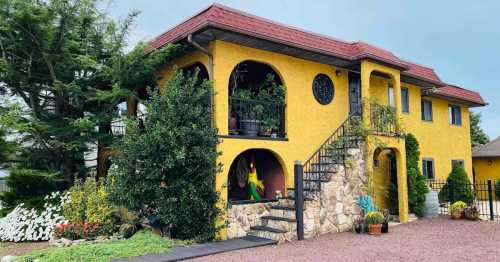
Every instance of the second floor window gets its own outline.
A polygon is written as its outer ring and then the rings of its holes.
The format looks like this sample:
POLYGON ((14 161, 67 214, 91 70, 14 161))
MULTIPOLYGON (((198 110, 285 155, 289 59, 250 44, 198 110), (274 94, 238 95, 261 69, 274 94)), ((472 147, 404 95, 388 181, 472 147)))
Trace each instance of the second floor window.
POLYGON ((423 159, 422 162, 422 166, 423 176, 427 179, 433 179, 435 178, 434 169, 434 163, 433 159, 423 159))
POLYGON ((432 103, 431 101, 427 100, 422 100, 421 102, 422 120, 427 121, 431 121, 433 120, 432 103))
POLYGON ((408 88, 402 88, 401 91, 401 100, 402 112, 407 113, 409 113, 409 92, 408 88))
POLYGON ((449 123, 455 125, 462 125, 461 112, 460 106, 453 105, 449 105, 449 123))
POLYGON ((388 88, 388 102, 389 106, 394 107, 395 107, 394 90, 394 89, 391 83, 390 85, 389 83, 388 88))

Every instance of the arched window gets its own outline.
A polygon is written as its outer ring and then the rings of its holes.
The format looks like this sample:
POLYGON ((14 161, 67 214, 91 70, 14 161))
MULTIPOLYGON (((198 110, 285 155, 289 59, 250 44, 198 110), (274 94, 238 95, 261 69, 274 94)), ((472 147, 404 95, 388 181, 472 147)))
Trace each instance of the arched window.
POLYGON ((286 89, 281 79, 276 71, 270 66, 263 63, 248 60, 237 64, 230 75, 228 91, 229 95, 229 131, 231 135, 248 136, 255 137, 260 136, 275 137, 285 137, 284 121, 285 119, 285 103, 286 89))

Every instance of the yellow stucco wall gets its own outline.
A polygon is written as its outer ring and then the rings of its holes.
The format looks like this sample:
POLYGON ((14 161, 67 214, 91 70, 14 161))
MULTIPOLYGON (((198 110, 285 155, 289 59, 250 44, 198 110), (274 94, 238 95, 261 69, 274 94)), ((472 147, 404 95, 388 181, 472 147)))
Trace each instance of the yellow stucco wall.
POLYGON ((477 182, 484 183, 488 180, 496 181, 496 180, 500 179, 500 157, 487 157, 483 158, 474 158, 472 162, 475 174, 475 181, 477 182))
MULTIPOLYGON (((281 163, 284 170, 286 186, 293 187, 293 164, 295 160, 304 161, 312 155, 326 138, 346 119, 348 112, 348 87, 347 70, 306 60, 217 40, 211 43, 209 47, 213 55, 213 79, 215 95, 214 102, 215 123, 222 137, 217 149, 223 154, 218 159, 223 165, 222 172, 217 175, 216 188, 220 191, 223 202, 227 202, 227 183, 229 167, 234 159, 241 153, 249 149, 266 149, 272 151, 281 163), (287 89, 285 127, 287 135, 287 141, 274 141, 223 137, 228 135, 228 91, 229 77, 236 64, 246 60, 252 60, 269 64, 280 76, 287 89), (314 98, 312 90, 313 78, 320 73, 328 75, 333 81, 335 88, 335 97, 329 105, 321 105, 314 98), (335 73, 336 69, 342 72, 338 77, 335 73)), ((400 77, 399 70, 363 60, 361 71, 363 100, 374 96, 380 103, 387 104, 387 78, 372 76, 370 72, 377 71, 391 74, 394 83, 396 107, 401 108, 399 87, 409 87, 410 103, 410 114, 398 113, 405 131, 413 133, 420 143, 421 157, 434 158, 435 164, 436 178, 445 179, 451 170, 451 159, 464 159, 466 171, 472 176, 472 168, 469 129, 468 108, 462 105, 462 126, 453 126, 448 123, 448 102, 440 99, 428 98, 433 101, 433 122, 422 122, 420 108, 421 90, 415 86, 399 82, 400 77)), ((382 138, 388 148, 395 149, 398 163, 398 181, 406 181, 406 173, 404 149, 404 139, 382 138)), ((183 67, 199 61, 209 69, 207 56, 195 50, 171 63, 183 67)), ((397 183, 400 196, 400 212, 407 210, 407 190, 406 183, 397 183)), ((382 168, 374 171, 376 184, 387 185, 388 174, 382 168)), ((162 81, 168 80, 172 71, 172 66, 168 66, 163 72, 164 76, 162 81)), ((367 169, 371 170, 372 162, 367 160, 367 169)), ((402 221, 406 221, 407 214, 402 214, 402 221)), ((383 194, 383 189, 379 189, 378 195, 383 194)), ((373 152, 374 148, 368 148, 367 152, 373 152)))
MULTIPOLYGON (((228 91, 229 77, 236 64, 246 60, 252 60, 269 64, 281 77, 283 82, 287 89, 285 125, 288 141, 273 141, 230 138, 224 138, 218 149, 223 152, 219 162, 224 164, 222 173, 218 177, 216 186, 220 187, 226 183, 229 166, 236 156, 247 149, 256 148, 268 149, 275 153, 284 166, 287 187, 293 187, 293 164, 295 160, 306 161, 325 139, 334 132, 341 122, 346 119, 348 111, 348 87, 347 71, 343 70, 340 76, 336 76, 335 72, 338 68, 297 58, 220 41, 215 41, 214 62, 215 106, 216 122, 220 135, 228 135, 228 91), (333 81, 335 88, 335 95, 333 101, 327 105, 321 105, 315 100, 312 90, 312 83, 315 76, 320 73, 328 75, 333 81)), ((226 188, 221 193, 222 197, 227 197, 226 188)))
MULTIPOLYGON (((464 160, 465 169, 472 182, 472 162, 469 123, 469 110, 467 106, 457 104, 461 106, 462 120, 462 125, 460 126, 449 124, 448 113, 448 106, 455 103, 449 102, 441 99, 426 97, 424 99, 432 101, 433 111, 433 121, 429 122, 421 120, 421 106, 422 92, 420 87, 405 83, 401 83, 401 88, 408 88, 409 92, 409 113, 401 113, 401 121, 404 131, 415 135, 420 145, 421 158, 430 158, 434 159, 435 169, 435 178, 441 180, 446 179, 451 171, 452 167, 451 160, 464 160)), ((388 85, 389 79, 376 76, 372 76, 370 80, 371 89, 370 92, 371 96, 381 103, 388 104, 388 85)), ((422 162, 419 163, 421 168, 422 162)))

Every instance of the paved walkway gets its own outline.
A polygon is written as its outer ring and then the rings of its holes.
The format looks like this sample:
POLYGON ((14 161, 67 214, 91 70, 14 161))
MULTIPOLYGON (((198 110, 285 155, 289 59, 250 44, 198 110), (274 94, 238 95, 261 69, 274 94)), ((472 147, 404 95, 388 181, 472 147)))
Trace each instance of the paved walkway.
POLYGON ((442 217, 434 219, 424 219, 390 228, 391 232, 378 237, 366 235, 360 235, 348 232, 344 233, 324 235, 318 238, 278 245, 247 249, 210 256, 197 258, 193 261, 288 261, 355 261, 359 262, 398 261, 500 261, 500 222, 493 222, 485 221, 475 222, 463 220, 452 220, 446 217, 442 217))
POLYGON ((185 247, 179 247, 173 248, 168 254, 152 254, 121 260, 115 260, 115 262, 123 262, 127 261, 140 262, 159 262, 176 261, 203 256, 225 252, 270 245, 275 245, 276 241, 250 236, 246 236, 246 237, 217 242, 213 242, 196 245, 193 245, 185 247))

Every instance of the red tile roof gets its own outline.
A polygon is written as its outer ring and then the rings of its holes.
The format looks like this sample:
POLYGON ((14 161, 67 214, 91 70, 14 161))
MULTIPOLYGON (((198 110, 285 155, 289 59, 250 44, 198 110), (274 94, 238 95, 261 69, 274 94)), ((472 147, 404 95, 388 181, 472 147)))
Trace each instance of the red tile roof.
POLYGON ((461 100, 483 106, 487 105, 487 103, 486 103, 478 92, 462 88, 457 86, 451 85, 446 85, 448 86, 441 87, 432 92, 436 95, 440 96, 444 96, 450 98, 461 100))
POLYGON ((348 42, 318 34, 309 32, 246 13, 218 4, 213 4, 207 8, 157 37, 150 42, 146 51, 150 52, 169 43, 180 41, 189 35, 205 27, 211 26, 291 46, 298 48, 354 61, 368 58, 394 66, 403 70, 402 74, 428 82, 438 86, 447 86, 444 90, 440 91, 440 96, 448 96, 483 105, 485 103, 477 92, 470 91, 456 87, 462 91, 451 88, 442 82, 433 69, 400 59, 392 53, 381 48, 362 42, 348 42))
POLYGON ((408 70, 403 72, 403 74, 409 75, 418 78, 430 81, 437 83, 443 84, 439 77, 435 72, 434 69, 408 61, 405 61, 409 68, 408 70))

